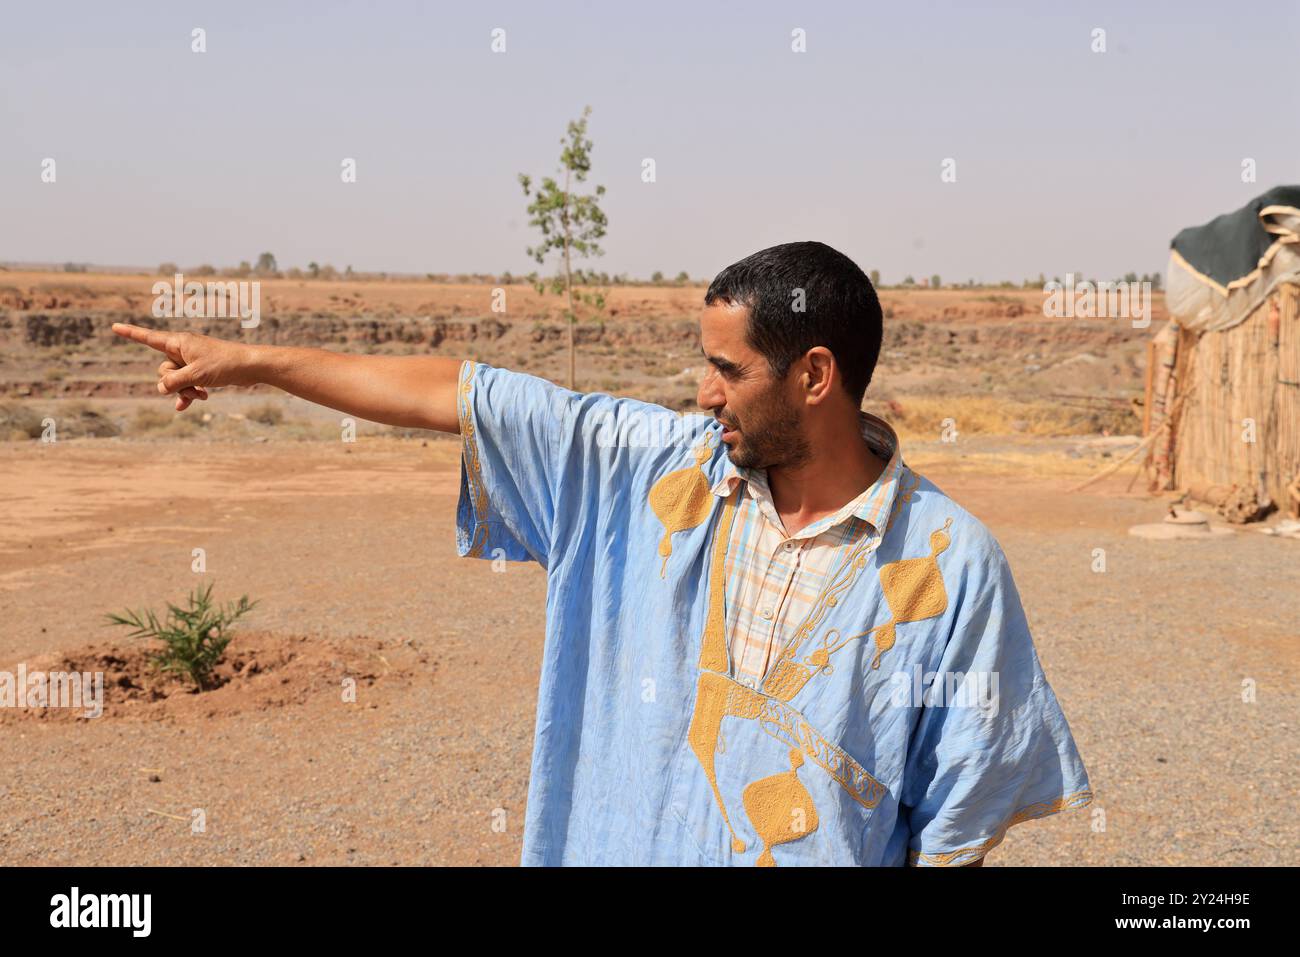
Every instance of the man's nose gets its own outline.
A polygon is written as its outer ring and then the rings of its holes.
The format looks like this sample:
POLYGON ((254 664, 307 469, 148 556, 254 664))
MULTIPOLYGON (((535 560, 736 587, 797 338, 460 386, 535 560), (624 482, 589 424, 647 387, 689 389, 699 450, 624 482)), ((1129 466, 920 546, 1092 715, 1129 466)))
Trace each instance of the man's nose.
POLYGON ((697 391, 697 402, 699 406, 709 411, 720 407, 725 404, 725 399, 720 388, 716 377, 711 369, 704 374, 697 391))

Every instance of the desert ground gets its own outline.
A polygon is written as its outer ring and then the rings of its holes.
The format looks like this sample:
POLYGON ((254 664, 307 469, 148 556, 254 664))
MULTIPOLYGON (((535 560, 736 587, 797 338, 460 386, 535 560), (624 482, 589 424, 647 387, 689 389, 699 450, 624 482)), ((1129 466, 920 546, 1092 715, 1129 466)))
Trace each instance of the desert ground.
MULTIPOLYGON (((538 566, 458 559, 455 546, 459 439, 370 425, 341 442, 340 415, 266 389, 222 390, 178 416, 154 389, 156 357, 111 335, 109 323, 122 321, 344 350, 465 356, 562 380, 564 331, 558 300, 512 284, 505 314, 490 311, 490 285, 267 280, 260 327, 240 333, 234 320, 154 320, 149 313, 151 277, 0 272, 0 481, 0 670, 103 670, 106 713, 90 720, 62 710, 0 709, 0 864, 514 864, 519 861, 543 631, 546 576, 538 566), (146 670, 146 644, 104 624, 105 613, 164 605, 211 581, 219 602, 247 595, 260 603, 236 628, 216 688, 200 693, 146 670), (358 682, 355 702, 339 694, 346 677, 358 682), (190 570, 195 548, 204 549, 206 573, 190 570), (53 419, 57 441, 39 438, 53 419)), ((1164 321, 1159 301, 1149 329, 1109 320, 1042 319, 1040 293, 1011 290, 885 290, 886 345, 867 405, 899 425, 905 458, 986 523, 1008 554, 1048 678, 1067 715, 1097 796, 1094 806, 1014 827, 986 864, 1297 864, 1300 828, 1295 820, 1300 544, 1242 527, 1207 541, 1150 541, 1128 535, 1130 525, 1159 521, 1169 503, 1126 468, 1079 492, 1072 489, 1132 449, 1146 340, 1164 321)), ((701 366, 695 322, 703 287, 615 287, 606 318, 582 322, 577 385, 690 408, 701 366)))

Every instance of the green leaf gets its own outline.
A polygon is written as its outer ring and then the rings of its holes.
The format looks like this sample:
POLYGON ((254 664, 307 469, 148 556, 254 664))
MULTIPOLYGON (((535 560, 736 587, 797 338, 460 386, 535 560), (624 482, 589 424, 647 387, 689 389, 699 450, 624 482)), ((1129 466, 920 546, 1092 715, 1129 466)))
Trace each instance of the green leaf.
POLYGON ((259 602, 250 602, 247 595, 241 596, 238 602, 228 602, 222 606, 215 606, 211 600, 212 582, 205 587, 191 592, 184 608, 168 603, 168 615, 165 623, 160 623, 153 609, 146 609, 143 613, 127 610, 122 614, 106 614, 107 624, 133 628, 128 637, 148 637, 162 642, 164 648, 146 652, 147 660, 161 672, 186 676, 201 690, 210 684, 212 672, 221 659, 233 636, 226 633, 229 626, 253 609, 259 602))

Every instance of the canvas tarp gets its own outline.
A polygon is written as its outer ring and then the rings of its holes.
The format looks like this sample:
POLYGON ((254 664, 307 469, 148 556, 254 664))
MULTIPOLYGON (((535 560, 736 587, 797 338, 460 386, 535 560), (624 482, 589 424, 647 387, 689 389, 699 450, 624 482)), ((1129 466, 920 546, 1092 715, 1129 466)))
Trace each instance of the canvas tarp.
POLYGON ((1198 333, 1231 329, 1246 319, 1281 282, 1300 280, 1300 186, 1281 186, 1270 190, 1234 212, 1220 216, 1204 225, 1183 230, 1173 239, 1166 289, 1166 304, 1172 318, 1181 327, 1198 333))

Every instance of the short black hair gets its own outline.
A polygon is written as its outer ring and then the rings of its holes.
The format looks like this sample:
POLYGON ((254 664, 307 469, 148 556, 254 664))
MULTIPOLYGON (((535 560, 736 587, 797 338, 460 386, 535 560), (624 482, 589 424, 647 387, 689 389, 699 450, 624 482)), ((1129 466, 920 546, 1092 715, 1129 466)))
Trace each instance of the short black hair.
POLYGON ((848 257, 824 243, 812 241, 781 244, 761 250, 725 268, 713 280, 704 296, 707 307, 719 302, 748 308, 747 338, 750 346, 764 356, 776 377, 784 377, 794 362, 816 345, 830 349, 841 371, 844 387, 859 407, 878 361, 882 339, 882 310, 875 290, 866 274, 848 257), (796 309, 798 290, 802 290, 803 312, 796 309))

